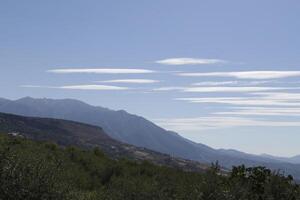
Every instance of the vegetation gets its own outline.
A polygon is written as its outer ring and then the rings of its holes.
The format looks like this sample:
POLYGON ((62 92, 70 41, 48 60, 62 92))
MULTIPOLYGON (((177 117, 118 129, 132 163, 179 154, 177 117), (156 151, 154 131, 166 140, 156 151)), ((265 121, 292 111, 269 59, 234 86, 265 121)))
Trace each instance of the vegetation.
POLYGON ((198 173, 186 172, 166 167, 156 166, 147 162, 137 163, 126 160, 113 160, 107 157, 98 148, 91 151, 82 150, 74 147, 61 148, 54 144, 42 142, 35 142, 23 138, 0 135, 0 200, 45 200, 56 199, 94 200, 103 199, 116 200, 153 199, 172 200, 177 199, 210 200, 300 200, 300 189, 291 176, 285 177, 281 172, 273 172, 263 167, 248 168, 241 166, 233 167, 232 172, 226 175, 220 175, 220 169, 217 163, 204 173, 198 173))

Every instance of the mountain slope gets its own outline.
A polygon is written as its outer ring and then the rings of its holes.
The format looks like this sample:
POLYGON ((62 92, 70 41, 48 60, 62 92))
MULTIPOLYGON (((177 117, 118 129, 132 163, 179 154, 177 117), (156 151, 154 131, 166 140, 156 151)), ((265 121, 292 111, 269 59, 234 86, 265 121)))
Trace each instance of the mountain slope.
POLYGON ((26 117, 8 114, 0 113, 0 133, 4 133, 15 136, 28 138, 39 141, 51 141, 63 146, 77 146, 87 148, 93 148, 98 147, 111 157, 114 158, 120 158, 124 157, 140 161, 141 160, 147 160, 159 165, 164 165, 182 169, 188 171, 202 171, 208 167, 208 165, 203 164, 193 161, 171 157, 168 155, 152 151, 144 148, 140 148, 117 141, 108 136, 101 128, 94 126, 71 121, 55 119, 43 118, 26 117))
POLYGON ((228 168, 234 165, 244 164, 248 166, 261 165, 266 166, 272 169, 280 169, 299 177, 300 179, 300 165, 296 165, 268 158, 246 154, 233 154, 227 151, 216 150, 205 145, 196 143, 188 140, 172 132, 164 130, 151 122, 141 117, 127 113, 126 111, 115 111, 100 107, 92 106, 76 100, 68 99, 59 100, 47 99, 35 99, 27 97, 15 101, 5 100, 0 100, 0 112, 11 113, 19 115, 54 118, 65 119, 85 123, 102 127, 105 132, 111 137, 120 141, 141 147, 168 154, 174 156, 199 161, 203 163, 210 163, 218 160, 220 164, 228 168))
MULTIPOLYGON (((268 169, 260 167, 254 168, 246 168, 242 166, 233 169, 233 173, 223 176, 219 175, 220 171, 215 167, 201 173, 185 172, 181 170, 157 166, 146 162, 138 163, 124 159, 120 160, 110 159, 97 149, 93 150, 88 150, 80 148, 63 148, 44 142, 32 141, 28 139, 6 136, 0 133, 0 170, 1 174, 0 183, 0 200, 54 200, 96 200, 100 199, 123 200, 155 200, 177 200, 212 199, 216 200, 253 199, 300 200, 300 187, 294 182, 290 176, 286 177, 282 174, 272 174, 268 169)), ((43 124, 45 119, 36 119, 35 124, 39 121, 43 124)), ((60 122, 64 124, 69 122, 60 122)))
POLYGON ((10 113, 20 115, 38 117, 45 117, 72 120, 102 127, 109 136, 123 142, 137 146, 143 147, 168 154, 185 158, 197 160, 205 162, 211 162, 211 159, 206 157, 211 155, 214 151, 210 148, 204 145, 192 145, 177 134, 165 130, 157 126, 151 122, 141 117, 130 114, 124 111, 113 111, 105 108, 92 106, 76 100, 66 99, 62 100, 40 99, 34 99, 28 97, 14 101, 10 101, 0 104, 0 112, 10 113))
POLYGON ((292 163, 300 164, 300 155, 296 155, 298 156, 294 156, 290 158, 287 159, 292 163))
POLYGON ((269 158, 275 160, 277 160, 283 162, 287 162, 296 164, 300 164, 300 155, 295 156, 291 157, 279 157, 266 154, 262 154, 261 156, 265 158, 269 158))

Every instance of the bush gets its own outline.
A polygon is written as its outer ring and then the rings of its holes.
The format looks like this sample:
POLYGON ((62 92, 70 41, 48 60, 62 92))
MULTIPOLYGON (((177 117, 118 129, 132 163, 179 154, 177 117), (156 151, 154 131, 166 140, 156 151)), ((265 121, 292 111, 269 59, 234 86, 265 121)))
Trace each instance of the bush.
POLYGON ((242 200, 300 200, 300 187, 295 183, 292 176, 286 176, 279 172, 272 172, 264 167, 256 167, 248 168, 242 165, 234 167, 229 175, 220 173, 220 167, 217 163, 212 165, 211 169, 204 173, 185 172, 167 167, 156 166, 148 162, 139 163, 123 159, 118 161, 107 158, 99 148, 88 151, 73 147, 63 149, 51 143, 35 142, 24 139, 0 135, 0 199, 7 200, 13 199, 18 200, 48 200, 53 199, 58 200, 62 199, 89 200, 107 199, 114 200, 144 200, 148 199, 163 200, 242 200))

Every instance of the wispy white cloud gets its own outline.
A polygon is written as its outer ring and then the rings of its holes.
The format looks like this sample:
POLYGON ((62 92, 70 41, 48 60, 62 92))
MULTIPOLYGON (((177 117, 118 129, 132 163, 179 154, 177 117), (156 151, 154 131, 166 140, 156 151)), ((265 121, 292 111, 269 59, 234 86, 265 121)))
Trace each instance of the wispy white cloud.
MULTIPOLYGON (((152 91, 164 92, 169 91, 177 91, 191 93, 240 93, 259 92, 275 91, 288 90, 299 90, 300 88, 300 87, 260 87, 240 86, 231 87, 225 86, 221 86, 215 87, 211 86, 205 87, 206 86, 196 87, 188 87, 174 86, 170 86, 168 87, 161 87, 152 89, 152 91)), ((216 83, 212 82, 209 84, 213 85, 214 84, 218 85, 220 83, 216 83)), ((223 84, 228 84, 224 82, 223 84)))
POLYGON ((78 69, 72 68, 74 69, 57 69, 49 70, 46 72, 62 74, 77 73, 86 73, 105 74, 142 74, 153 73, 156 71, 145 69, 130 69, 112 68, 94 68, 86 69, 84 68, 78 69))
POLYGON ((152 89, 152 91, 179 91, 185 89, 184 87, 170 86, 172 87, 161 87, 152 89))
POLYGON ((233 77, 239 79, 275 79, 282 78, 295 77, 299 77, 300 75, 300 71, 244 71, 240 72, 219 72, 199 73, 177 73, 178 76, 197 77, 233 77))
POLYGON ((156 61, 156 63, 167 65, 194 65, 215 64, 219 64, 226 63, 227 61, 219 59, 212 59, 194 58, 169 58, 165 59, 156 61))
POLYGON ((58 88, 62 89, 66 89, 83 90, 127 90, 130 88, 124 87, 115 86, 101 85, 72 85, 70 86, 62 86, 58 88))
POLYGON ((260 85, 268 83, 272 83, 274 81, 221 81, 217 82, 219 81, 212 82, 214 81, 211 81, 207 82, 202 82, 194 83, 191 85, 196 86, 222 86, 229 85, 233 86, 231 85, 248 86, 253 86, 260 85))
POLYGON ((283 92, 254 92, 256 93, 252 93, 250 94, 254 95, 263 96, 261 97, 267 99, 280 100, 295 100, 300 101, 300 93, 283 92))
POLYGON ((272 87, 188 87, 183 89, 183 92, 203 92, 201 93, 210 92, 253 92, 266 91, 279 90, 296 89, 294 88, 290 88, 272 87))
POLYGON ((174 100, 188 101, 186 102, 195 103, 204 103, 225 104, 233 105, 246 106, 285 106, 296 107, 300 106, 300 94, 298 93, 275 93, 269 92, 271 93, 250 93, 254 96, 244 97, 195 97, 177 98, 174 100))
POLYGON ((300 127, 300 123, 296 121, 285 121, 265 120, 253 119, 238 117, 230 117, 210 116, 208 117, 184 118, 175 118, 155 119, 154 122, 163 127, 167 129, 180 132, 197 131, 208 129, 220 129, 234 127, 291 127, 300 127))
POLYGON ((277 100, 266 99, 250 98, 245 98, 239 97, 235 98, 234 97, 230 98, 176 98, 176 100, 180 100, 185 101, 192 103, 206 103, 225 104, 235 105, 248 106, 295 106, 300 106, 300 102, 283 101, 277 100))
POLYGON ((114 80, 110 80, 102 81, 98 81, 96 82, 109 83, 128 83, 143 84, 157 83, 161 81, 158 80, 146 79, 118 79, 114 80))
POLYGON ((219 115, 232 115, 251 116, 284 116, 284 117, 288 116, 299 117, 300 115, 300 109, 296 107, 291 108, 283 107, 236 107, 232 108, 232 111, 220 112, 216 112, 212 114, 219 115))
POLYGON ((217 86, 232 85, 236 85, 240 82, 236 81, 229 81, 217 82, 213 82, 209 81, 211 82, 202 82, 194 83, 191 85, 196 86, 217 86))
POLYGON ((35 88, 41 88, 56 89, 60 89, 77 90, 106 90, 104 91, 113 90, 127 90, 130 88, 124 87, 113 86, 105 85, 77 85, 59 86, 43 86, 27 85, 23 85, 20 87, 35 88))

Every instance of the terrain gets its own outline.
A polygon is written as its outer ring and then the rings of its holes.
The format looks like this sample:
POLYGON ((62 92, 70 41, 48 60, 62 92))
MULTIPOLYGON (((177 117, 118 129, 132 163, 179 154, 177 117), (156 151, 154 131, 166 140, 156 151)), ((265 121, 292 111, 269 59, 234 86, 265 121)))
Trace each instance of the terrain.
POLYGON ((243 166, 234 167, 231 173, 226 176, 220 175, 220 169, 218 165, 214 165, 203 173, 187 172, 172 168, 154 165, 148 162, 135 162, 127 159, 115 160, 108 157, 98 148, 88 150, 67 146, 62 148, 50 142, 37 142, 17 136, 11 136, 0 134, 0 199, 29 200, 39 199, 48 200, 98 200, 102 199, 119 200, 147 200, 151 199, 160 200, 205 200, 209 199, 218 200, 246 199, 251 200, 271 199, 282 200, 300 200, 300 189, 291 176, 284 177, 282 173, 273 173, 268 169, 263 167, 247 168, 243 166))
POLYGON ((87 149, 92 149, 97 147, 112 159, 118 159, 125 158, 138 161, 146 160, 155 164, 167 166, 188 171, 203 171, 210 166, 206 164, 201 164, 198 162, 174 157, 147 149, 126 144, 115 140, 110 137, 104 132, 102 128, 94 126, 71 121, 55 119, 41 118, 26 117, 0 113, 0 133, 5 133, 9 135, 40 141, 49 141, 64 147, 71 146, 75 146, 87 149))
POLYGON ((265 154, 261 154, 262 157, 268 158, 284 162, 287 162, 296 164, 300 164, 300 155, 298 155, 290 157, 279 157, 271 155, 265 154))
POLYGON ((63 99, 59 100, 49 99, 36 99, 29 97, 16 100, 0 99, 0 112, 9 113, 26 116, 38 117, 55 118, 75 121, 101 127, 110 137, 122 142, 136 146, 149 149, 158 152, 180 158, 197 161, 209 164, 218 161, 223 166, 230 169, 232 166, 244 164, 249 167, 254 166, 266 166, 273 170, 280 170, 293 175, 300 180, 300 165, 272 158, 248 154, 232 150, 219 150, 211 148, 203 144, 193 142, 182 137, 178 134, 164 129, 158 126, 142 117, 130 114, 123 110, 116 111, 97 106, 92 106, 80 101, 71 99, 63 99))

